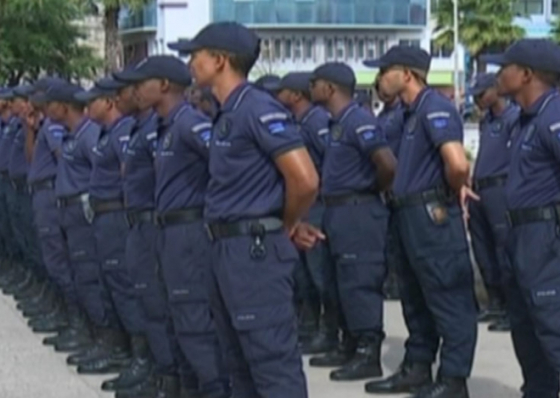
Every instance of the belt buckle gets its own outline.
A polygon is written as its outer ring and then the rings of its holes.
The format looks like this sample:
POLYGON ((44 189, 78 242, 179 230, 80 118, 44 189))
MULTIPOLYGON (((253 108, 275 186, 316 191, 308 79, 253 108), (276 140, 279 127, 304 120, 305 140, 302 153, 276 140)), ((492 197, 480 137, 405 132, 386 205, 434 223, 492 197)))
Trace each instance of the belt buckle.
POLYGON ((214 242, 215 238, 213 232, 212 234, 212 229, 209 223, 204 223, 204 228, 208 237, 211 242, 214 242))

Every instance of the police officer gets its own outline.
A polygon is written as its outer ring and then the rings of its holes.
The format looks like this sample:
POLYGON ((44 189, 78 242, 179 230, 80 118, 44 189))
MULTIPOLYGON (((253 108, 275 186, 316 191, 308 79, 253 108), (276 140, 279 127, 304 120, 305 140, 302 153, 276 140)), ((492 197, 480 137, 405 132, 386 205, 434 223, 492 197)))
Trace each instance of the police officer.
MULTIPOLYGON (((304 303, 302 314, 304 319, 306 312, 311 312, 311 320, 315 321, 313 325, 312 334, 309 339, 303 341, 301 349, 303 354, 316 354, 328 351, 336 347, 338 340, 338 331, 336 287, 333 283, 330 287, 325 285, 325 273, 327 265, 330 260, 325 244, 320 243, 312 249, 304 252, 303 267, 298 267, 300 278, 296 277, 297 286, 302 290, 304 303), (316 324, 321 316, 320 325, 316 324)), ((328 131, 330 115, 321 107, 312 105, 309 89, 311 72, 292 72, 283 77, 279 83, 278 90, 278 99, 290 110, 297 120, 303 138, 318 173, 321 172, 328 131)), ((323 224, 324 207, 319 199, 310 210, 307 220, 311 225, 321 229, 323 224)))
POLYGON ((299 352, 293 300, 292 281, 294 268, 299 254, 289 239, 297 224, 315 201, 318 187, 318 176, 302 139, 285 108, 268 95, 247 82, 247 77, 258 57, 260 49, 258 37, 245 27, 233 22, 218 22, 207 26, 182 48, 191 54, 190 67, 198 84, 211 87, 221 107, 212 135, 210 146, 210 180, 207 191, 205 215, 212 244, 210 255, 212 311, 232 379, 233 396, 279 398, 307 398, 307 388, 299 352))
POLYGON ((207 88, 193 87, 190 93, 189 99, 192 105, 207 116, 212 119, 215 117, 218 111, 218 106, 211 91, 207 88))
POLYGON ((560 349, 560 326, 558 314, 560 309, 558 287, 560 280, 560 255, 559 220, 560 186, 557 179, 560 171, 560 99, 556 86, 560 72, 560 49, 552 41, 544 39, 523 39, 513 44, 502 54, 488 57, 487 62, 502 66, 498 76, 500 94, 511 96, 521 108, 519 120, 512 134, 509 172, 505 190, 511 232, 505 244, 511 269, 507 273, 507 298, 511 321, 512 336, 516 355, 521 367, 524 380, 522 389, 524 398, 543 397, 557 397, 559 393, 560 349))
POLYGON ((383 325, 383 302, 382 287, 386 272, 384 256, 388 217, 388 211, 379 194, 390 187, 396 169, 396 161, 373 114, 352 100, 356 83, 354 72, 344 63, 327 63, 317 68, 313 73, 311 92, 314 101, 324 105, 332 116, 327 147, 323 164, 321 191, 326 210, 324 222, 332 259, 335 263, 335 276, 344 322, 344 340, 338 349, 321 358, 312 358, 311 364, 318 366, 343 366, 330 374, 331 380, 357 380, 372 377, 379 377, 382 373, 380 362, 381 345, 384 338, 383 325))
POLYGON ((63 229, 66 236, 70 260, 79 301, 92 324, 94 343, 91 342, 87 323, 83 316, 69 330, 68 334, 55 344, 55 349, 61 351, 79 351, 67 358, 67 364, 78 365, 78 373, 103 373, 117 370, 130 358, 122 335, 114 330, 111 326, 119 323, 114 310, 107 302, 107 293, 101 279, 92 224, 94 215, 89 202, 88 190, 93 161, 93 149, 98 140, 101 128, 85 116, 83 103, 74 96, 83 91, 81 87, 68 83, 50 86, 46 93, 47 113, 55 122, 62 123, 69 133, 63 137, 62 153, 59 159, 55 191, 61 212, 63 229), (99 366, 98 359, 110 358, 103 365, 99 366))
MULTIPOLYGON (((380 100, 382 101, 383 107, 378 115, 378 121, 384 132, 387 138, 389 145, 395 156, 398 156, 399 149, 402 135, 403 127, 404 109, 397 95, 389 95, 382 90, 379 84, 379 77, 374 83, 374 87, 380 100)), ((394 235, 398 233, 392 216, 389 223, 389 229, 387 247, 387 258, 388 272, 384 287, 385 297, 390 300, 399 300, 397 268, 392 250, 394 235)))
POLYGON ((476 104, 482 110, 486 112, 479 125, 480 137, 479 150, 473 174, 473 188, 480 197, 480 201, 471 201, 469 207, 469 225, 474 255, 480 269, 488 295, 488 309, 479 315, 479 321, 496 321, 487 328, 492 331, 509 331, 509 321, 505 312, 505 293, 503 287, 503 271, 506 267, 505 245, 509 229, 506 218, 506 207, 504 187, 506 183, 509 166, 509 142, 511 138, 511 132, 519 116, 519 108, 509 103, 506 98, 500 96, 497 91, 495 74, 488 73, 477 76, 475 83, 471 90, 476 104))
POLYGON ((391 204, 398 230, 396 251, 403 312, 409 332, 403 364, 395 374, 387 379, 368 383, 365 391, 372 393, 403 393, 419 389, 414 398, 461 398, 468 397, 466 380, 471 371, 476 343, 477 328, 473 276, 459 198, 469 178, 469 165, 462 145, 463 133, 460 116, 450 101, 426 86, 426 79, 432 58, 424 50, 407 46, 394 46, 380 59, 368 64, 380 67, 380 88, 389 94, 398 94, 406 106, 405 125, 399 152, 399 165, 394 183, 391 204), (431 367, 441 342, 440 367, 436 381, 432 382, 431 367))
POLYGON ((279 75, 273 74, 265 74, 257 79, 253 84, 258 88, 268 93, 273 97, 277 96, 279 84, 281 79, 279 75))

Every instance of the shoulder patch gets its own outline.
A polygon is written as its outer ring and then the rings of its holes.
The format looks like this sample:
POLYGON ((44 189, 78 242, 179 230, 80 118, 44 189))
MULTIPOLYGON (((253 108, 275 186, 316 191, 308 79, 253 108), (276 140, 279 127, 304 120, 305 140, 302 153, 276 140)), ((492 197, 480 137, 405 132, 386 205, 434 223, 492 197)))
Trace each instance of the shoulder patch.
POLYGON ((325 135, 329 133, 329 129, 328 128, 325 128, 321 129, 316 133, 320 136, 325 135))
POLYGON ((448 112, 432 112, 427 115, 427 118, 432 127, 436 129, 444 129, 448 127, 450 120, 450 113, 448 112))
POLYGON ((428 120, 431 120, 439 118, 448 118, 450 117, 450 113, 448 112, 432 112, 427 115, 428 120))
POLYGON ((267 123, 273 121, 287 120, 289 116, 285 113, 280 112, 276 112, 272 113, 266 114, 258 118, 263 123, 267 123))
POLYGON ((555 123, 549 126, 549 130, 552 132, 554 132, 560 129, 560 122, 556 122, 558 123, 555 123))
POLYGON ((146 135, 146 139, 149 140, 155 140, 157 137, 157 132, 155 131, 153 132, 152 132, 146 135))
POLYGON ((357 128, 356 131, 357 134, 362 134, 369 131, 374 131, 378 128, 374 125, 364 125, 357 128))
POLYGON ((130 136, 129 135, 125 135, 120 137, 117 139, 121 142, 126 142, 130 140, 130 136))
POLYGON ((191 128, 193 133, 198 133, 202 131, 207 130, 212 128, 212 123, 208 122, 205 122, 197 124, 191 128))

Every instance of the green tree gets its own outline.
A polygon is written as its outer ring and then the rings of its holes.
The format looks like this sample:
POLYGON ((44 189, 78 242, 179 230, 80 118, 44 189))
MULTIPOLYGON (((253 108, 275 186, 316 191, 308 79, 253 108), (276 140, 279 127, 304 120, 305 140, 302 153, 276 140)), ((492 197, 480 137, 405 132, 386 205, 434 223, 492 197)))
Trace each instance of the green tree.
POLYGON ((78 42, 85 37, 84 32, 73 22, 81 17, 80 10, 67 0, 3 0, 0 4, 0 76, 10 84, 17 84, 22 78, 35 79, 42 73, 56 74, 70 78, 95 76, 97 68, 101 65, 100 60, 96 58, 92 49, 78 42))
POLYGON ((560 44, 560 18, 556 17, 552 23, 551 32, 550 31, 551 37, 556 43, 560 44))
MULTIPOLYGON (((459 39, 469 52, 471 56, 471 69, 475 62, 479 71, 485 70, 485 66, 480 61, 480 55, 492 51, 502 51, 514 41, 524 37, 525 33, 524 29, 513 24, 512 0, 457 0, 459 15, 459 39)), ((453 4, 455 0, 439 0, 435 14, 437 21, 435 32, 435 41, 437 46, 448 49, 453 49, 454 45, 453 36, 453 4)))

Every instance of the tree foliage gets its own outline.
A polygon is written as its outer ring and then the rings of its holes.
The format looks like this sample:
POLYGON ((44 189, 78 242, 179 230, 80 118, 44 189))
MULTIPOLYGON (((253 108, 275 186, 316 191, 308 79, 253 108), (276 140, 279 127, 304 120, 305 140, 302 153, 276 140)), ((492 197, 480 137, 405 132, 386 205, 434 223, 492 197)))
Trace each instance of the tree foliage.
MULTIPOLYGON (((502 51, 514 41, 524 37, 525 33, 524 29, 513 24, 512 0, 457 0, 459 13, 459 37, 460 41, 470 53, 473 61, 477 62, 479 70, 484 68, 479 61, 480 54, 492 51, 502 51)), ((449 49, 453 49, 453 6, 454 0, 440 0, 436 11, 437 25, 435 39, 437 45, 449 49)))
POLYGON ((92 49, 80 43, 80 39, 85 38, 85 34, 75 22, 82 16, 79 9, 69 0, 0 0, 0 79, 6 80, 11 84, 16 84, 22 79, 34 79, 42 73, 56 74, 69 78, 94 76, 100 64, 92 49))
POLYGON ((552 24, 551 31, 551 37, 556 43, 560 44, 560 18, 555 18, 552 24))

